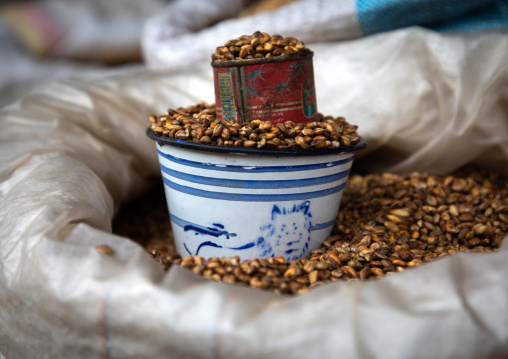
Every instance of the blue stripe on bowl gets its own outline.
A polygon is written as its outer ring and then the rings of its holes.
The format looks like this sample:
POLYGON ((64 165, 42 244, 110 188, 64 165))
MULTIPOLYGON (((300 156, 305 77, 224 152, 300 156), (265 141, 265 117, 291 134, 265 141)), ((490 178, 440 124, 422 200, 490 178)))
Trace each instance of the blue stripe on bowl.
MULTIPOLYGON (((170 213, 170 217, 173 224, 183 228, 184 231, 195 231, 197 233, 214 237, 219 237, 224 236, 228 239, 231 237, 236 237, 237 233, 231 233, 225 230, 223 225, 219 224, 213 224, 213 226, 209 227, 201 225, 185 220, 170 213)), ((218 248, 224 248, 232 250, 243 250, 251 248, 255 246, 255 242, 253 241, 234 247, 220 245, 209 240, 207 241, 202 241, 198 246, 194 254, 190 251, 185 242, 183 244, 186 251, 191 255, 198 255, 201 248, 203 247, 210 246, 218 248)), ((328 228, 334 225, 336 220, 334 218, 333 220, 315 225, 310 227, 309 231, 319 230, 328 228)), ((285 252, 289 254, 296 249, 291 249, 285 252)), ((235 242, 230 242, 230 244, 237 243, 235 242)), ((257 237, 252 235, 249 237, 257 237)))
POLYGON ((336 161, 305 165, 283 166, 245 166, 221 165, 191 161, 166 154, 159 150, 158 151, 160 156, 173 162, 181 165, 204 169, 220 171, 235 172, 263 173, 270 172, 292 172, 325 168, 328 168, 348 163, 353 161, 354 155, 352 154, 348 158, 336 161))
POLYGON ((334 225, 336 220, 334 219, 328 222, 315 225, 310 227, 309 230, 312 231, 324 229, 334 225))
POLYGON ((195 196, 213 199, 232 201, 261 202, 280 201, 301 200, 322 197, 341 191, 345 187, 346 183, 344 183, 338 186, 323 190, 309 192, 289 194, 251 194, 233 193, 215 192, 197 189, 181 185, 171 181, 168 179, 163 177, 164 183, 169 187, 177 191, 195 196))
MULTIPOLYGON (((208 231, 213 230, 211 234, 216 237, 223 235, 227 236, 229 239, 229 236, 235 237, 237 233, 230 233, 226 231, 222 231, 217 229, 201 226, 180 218, 175 215, 170 213, 170 219, 177 225, 183 228, 190 226, 194 228, 199 227, 206 228, 208 231)), ((315 225, 312 226, 308 229, 311 231, 319 230, 328 228, 334 225, 337 219, 333 219, 333 220, 315 225)))
POLYGON ((208 227, 191 222, 180 218, 173 214, 170 215, 171 220, 177 225, 181 227, 186 231, 188 230, 192 230, 200 233, 206 235, 217 237, 225 236, 228 240, 231 237, 235 237, 238 235, 235 233, 231 233, 226 230, 224 230, 221 224, 219 228, 217 224, 211 227, 208 227))
POLYGON ((234 188, 265 189, 303 187, 322 184, 330 183, 341 179, 347 177, 350 171, 349 169, 335 174, 325 176, 293 180, 246 180, 230 179, 193 175, 174 170, 162 165, 161 166, 161 170, 165 173, 173 177, 190 182, 207 185, 234 188))

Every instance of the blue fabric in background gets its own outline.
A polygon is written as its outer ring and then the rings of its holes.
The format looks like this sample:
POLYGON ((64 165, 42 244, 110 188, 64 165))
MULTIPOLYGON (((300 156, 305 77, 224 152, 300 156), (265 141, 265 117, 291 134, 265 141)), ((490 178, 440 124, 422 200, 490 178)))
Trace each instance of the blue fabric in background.
POLYGON ((467 31, 508 27, 508 0, 379 0, 357 0, 356 4, 358 13, 358 19, 364 35, 376 33, 414 25, 429 27, 441 31, 467 31))

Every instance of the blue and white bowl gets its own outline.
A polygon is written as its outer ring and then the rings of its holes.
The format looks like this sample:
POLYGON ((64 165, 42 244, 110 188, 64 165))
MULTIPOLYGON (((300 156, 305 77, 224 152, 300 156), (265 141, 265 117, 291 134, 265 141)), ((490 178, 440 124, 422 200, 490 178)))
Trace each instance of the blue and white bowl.
POLYGON ((352 148, 302 150, 277 150, 223 147, 174 140, 156 134, 149 128, 146 135, 157 142, 157 148, 176 249, 181 256, 196 255, 204 257, 240 256, 241 260, 282 256, 288 260, 297 259, 320 247, 325 239, 331 234, 337 215, 343 192, 352 164, 355 152, 365 147, 364 140, 352 148))

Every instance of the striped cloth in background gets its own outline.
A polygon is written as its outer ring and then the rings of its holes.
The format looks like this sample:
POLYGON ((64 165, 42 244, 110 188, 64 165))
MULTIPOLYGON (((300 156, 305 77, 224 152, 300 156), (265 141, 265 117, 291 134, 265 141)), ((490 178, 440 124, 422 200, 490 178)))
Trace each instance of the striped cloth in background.
POLYGON ((470 31, 508 27, 508 0, 502 0, 397 0, 357 0, 356 5, 359 23, 364 35, 368 35, 394 29, 417 25, 431 28, 440 31, 470 31))

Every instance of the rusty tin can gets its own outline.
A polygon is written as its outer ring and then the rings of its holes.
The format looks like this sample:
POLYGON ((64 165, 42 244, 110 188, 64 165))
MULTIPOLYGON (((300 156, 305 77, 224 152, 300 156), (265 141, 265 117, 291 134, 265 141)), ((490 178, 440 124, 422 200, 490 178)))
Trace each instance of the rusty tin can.
POLYGON ((278 56, 267 58, 224 61, 212 61, 214 76, 215 94, 217 113, 217 119, 234 120, 239 123, 258 119, 263 121, 270 120, 273 124, 291 121, 296 123, 309 122, 317 119, 317 106, 312 57, 313 59, 313 52, 278 57, 278 56))

